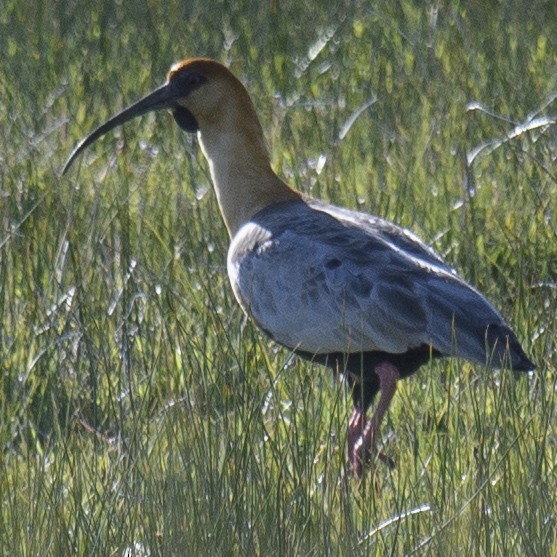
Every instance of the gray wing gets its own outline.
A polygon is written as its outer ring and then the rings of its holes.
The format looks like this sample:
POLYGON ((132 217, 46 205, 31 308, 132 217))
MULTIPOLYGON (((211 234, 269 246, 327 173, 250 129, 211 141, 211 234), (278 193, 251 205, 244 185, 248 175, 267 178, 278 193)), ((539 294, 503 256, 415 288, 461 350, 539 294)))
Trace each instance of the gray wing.
MULTIPOLYGON (((495 350, 498 364, 509 340, 518 344, 514 336, 497 311, 484 297, 462 279, 431 250, 411 234, 383 220, 316 202, 285 203, 282 209, 262 213, 240 231, 231 245, 228 264, 230 277, 236 296, 244 308, 269 335, 285 346, 313 353, 375 351, 401 353, 426 343, 445 355, 457 355, 483 364, 490 360, 491 350, 495 350)), ((516 364, 521 357, 517 350, 516 364)))

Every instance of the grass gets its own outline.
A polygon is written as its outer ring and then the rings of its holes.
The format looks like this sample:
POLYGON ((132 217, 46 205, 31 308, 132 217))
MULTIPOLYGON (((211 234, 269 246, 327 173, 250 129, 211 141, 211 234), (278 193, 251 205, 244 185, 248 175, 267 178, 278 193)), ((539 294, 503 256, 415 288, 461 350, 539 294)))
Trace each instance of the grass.
POLYGON ((323 8, 320 3, 191 2, 103 3, 86 7, 69 0, 28 4, 9 0, 0 16, 0 458, 0 555, 348 555, 556 555, 557 430, 555 424, 557 301, 557 180, 555 176, 557 63, 555 7, 545 2, 476 3, 353 2, 323 8), (360 489, 344 476, 344 435, 351 404, 343 384, 333 381, 328 371, 293 358, 245 322, 228 286, 225 269, 227 238, 199 149, 164 113, 132 122, 91 149, 66 178, 58 174, 74 143, 105 118, 158 85, 172 61, 195 55, 210 55, 227 63, 247 84, 263 121, 277 171, 299 189, 344 205, 379 214, 415 230, 499 306, 539 366, 531 377, 487 371, 458 360, 432 364, 402 385, 382 431, 385 448, 398 462, 394 472, 378 465, 360 489), (490 144, 470 162, 474 148, 490 144))

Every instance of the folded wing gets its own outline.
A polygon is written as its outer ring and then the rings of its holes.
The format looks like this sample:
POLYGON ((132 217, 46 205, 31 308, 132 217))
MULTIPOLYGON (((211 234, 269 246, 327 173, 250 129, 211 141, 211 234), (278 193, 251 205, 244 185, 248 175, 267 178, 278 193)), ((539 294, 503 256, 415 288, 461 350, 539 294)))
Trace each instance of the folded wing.
POLYGON ((413 235, 381 219, 310 200, 284 203, 282 207, 260 213, 237 234, 230 248, 228 264, 229 274, 236 296, 247 313, 276 341, 290 348, 316 354, 339 352, 379 351, 399 354, 427 343, 443 354, 462 357, 483 364, 528 369, 533 367, 522 350, 516 338, 499 313, 482 295, 463 280, 436 254, 413 235))

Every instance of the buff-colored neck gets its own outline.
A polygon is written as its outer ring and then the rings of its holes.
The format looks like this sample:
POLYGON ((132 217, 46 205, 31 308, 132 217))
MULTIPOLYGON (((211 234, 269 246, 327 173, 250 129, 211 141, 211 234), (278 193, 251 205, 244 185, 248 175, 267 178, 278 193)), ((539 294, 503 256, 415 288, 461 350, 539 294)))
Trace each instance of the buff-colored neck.
POLYGON ((212 178, 221 212, 229 233, 232 238, 242 225, 249 221, 257 212, 275 203, 300 197, 299 193, 287 186, 272 170, 261 126, 256 115, 255 110, 245 90, 238 90, 236 97, 232 96, 227 106, 215 117, 200 123, 199 139, 203 152, 209 163, 212 178))

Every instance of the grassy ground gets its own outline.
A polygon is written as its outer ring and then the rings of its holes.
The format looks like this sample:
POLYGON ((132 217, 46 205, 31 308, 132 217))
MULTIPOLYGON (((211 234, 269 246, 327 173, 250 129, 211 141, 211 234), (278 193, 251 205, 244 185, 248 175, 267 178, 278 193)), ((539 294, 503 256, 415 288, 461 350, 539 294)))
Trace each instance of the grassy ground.
POLYGON ((556 172, 557 14, 552 2, 389 2, 340 2, 324 10, 320 2, 173 2, 84 3, 67 0, 31 3, 6 0, 0 25, 0 555, 293 555, 557 555, 556 479, 557 187, 556 172), (164 114, 142 118, 103 139, 62 179, 58 173, 75 142, 111 114, 161 83, 171 62, 194 55, 211 55, 228 64, 247 84, 260 113, 278 171, 296 187, 332 201, 385 216, 415 230, 496 303, 540 367, 531 377, 490 372, 460 361, 436 362, 402 385, 385 424, 382 441, 399 466, 392 472, 379 464, 360 489, 344 476, 345 424, 351 408, 344 385, 332 380, 328 371, 297 360, 268 341, 240 314, 225 277, 226 235, 198 146, 164 114))

